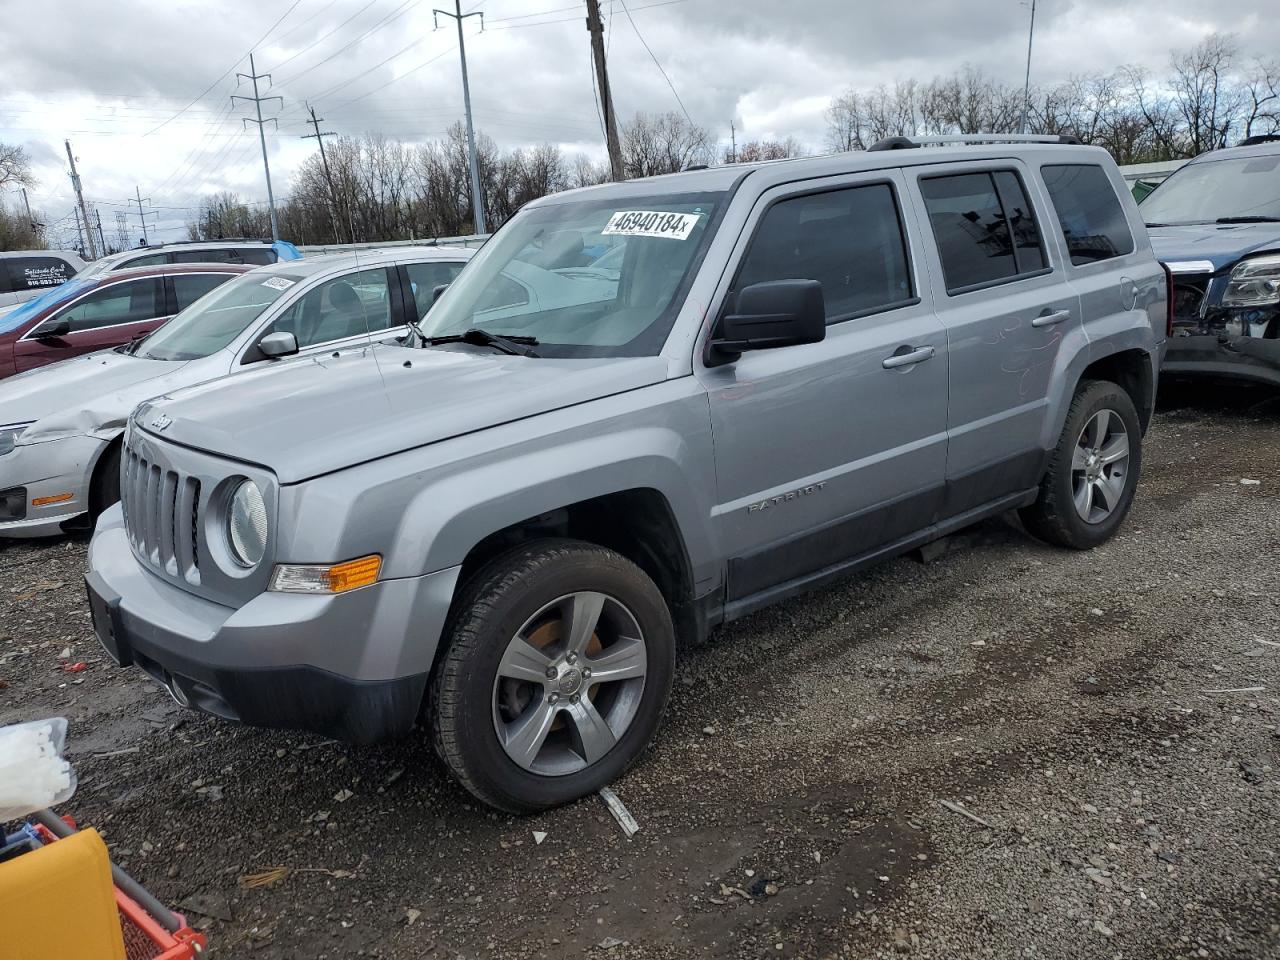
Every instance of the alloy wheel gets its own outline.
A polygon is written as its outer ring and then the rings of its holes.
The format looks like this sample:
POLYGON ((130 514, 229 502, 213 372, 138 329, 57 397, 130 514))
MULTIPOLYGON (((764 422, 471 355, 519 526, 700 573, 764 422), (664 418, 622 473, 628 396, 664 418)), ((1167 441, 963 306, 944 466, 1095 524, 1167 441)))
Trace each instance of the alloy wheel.
POLYGON ((1088 523, 1097 524, 1107 519, 1120 504, 1128 484, 1130 448, 1129 437, 1122 418, 1114 410, 1102 409, 1093 415, 1085 425, 1074 447, 1071 466, 1073 501, 1078 515, 1088 523))
POLYGON ((526 771, 544 775, 573 774, 597 762, 615 746, 629 728, 640 705, 648 666, 646 644, 636 618, 623 603, 601 592, 582 591, 553 600, 528 619, 509 642, 498 665, 493 690, 493 720, 498 739, 509 758, 526 771))

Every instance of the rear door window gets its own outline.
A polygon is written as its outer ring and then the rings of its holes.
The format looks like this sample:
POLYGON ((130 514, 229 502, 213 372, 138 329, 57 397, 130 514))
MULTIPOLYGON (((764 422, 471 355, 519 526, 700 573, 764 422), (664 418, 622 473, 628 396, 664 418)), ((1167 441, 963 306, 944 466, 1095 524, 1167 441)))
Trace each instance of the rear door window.
POLYGON ((937 246, 948 293, 954 295, 976 288, 1016 279, 1045 270, 1046 260, 1033 209, 1018 176, 1010 171, 980 172, 920 178, 920 187, 937 246))
POLYGON ((451 283, 463 267, 462 262, 430 261, 404 264, 404 268, 409 279, 416 307, 418 320, 423 318, 432 305, 435 287, 451 283))
POLYGON ((240 258, 231 249, 200 249, 198 250, 176 250, 172 255, 173 263, 241 263, 240 258))
POLYGON ((754 283, 786 279, 807 279, 821 281, 828 324, 908 302, 914 297, 904 233, 893 188, 889 184, 877 183, 804 195, 775 202, 763 215, 734 285, 734 293, 754 283))
POLYGON ((1123 208, 1107 173, 1099 166, 1091 164, 1056 164, 1042 166, 1042 175, 1061 227, 1072 264, 1082 265, 1131 253, 1134 249, 1134 242, 1123 208))
POLYGON ((195 273, 170 276, 175 299, 175 312, 180 312, 200 298, 231 278, 234 274, 222 273, 195 273))
POLYGON ((277 263, 277 255, 270 247, 262 246, 261 247, 241 248, 236 249, 237 262, 253 265, 267 265, 277 263))
POLYGON ((71 333, 144 321, 163 316, 164 291, 160 278, 150 277, 141 279, 110 284, 87 295, 55 314, 46 324, 67 320, 71 333))

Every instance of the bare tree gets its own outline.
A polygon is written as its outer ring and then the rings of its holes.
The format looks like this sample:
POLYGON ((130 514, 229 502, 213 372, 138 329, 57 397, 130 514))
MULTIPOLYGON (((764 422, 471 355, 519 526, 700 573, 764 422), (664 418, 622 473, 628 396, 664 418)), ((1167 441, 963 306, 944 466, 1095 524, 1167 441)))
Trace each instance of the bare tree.
POLYGON ((1255 62, 1252 71, 1245 81, 1244 136, 1249 137, 1258 134, 1274 134, 1280 131, 1280 61, 1264 61, 1259 58, 1255 62))
POLYGON ((13 186, 31 186, 35 182, 30 172, 30 162, 25 150, 21 146, 6 144, 0 141, 0 187, 13 186))
POLYGON ((1208 36, 1194 47, 1172 56, 1170 83, 1173 107, 1180 119, 1187 151, 1192 155, 1225 145, 1244 105, 1244 90, 1232 78, 1232 68, 1237 52, 1237 44, 1233 36, 1214 33, 1208 36))
POLYGON ((805 151, 797 139, 789 136, 783 140, 750 140, 739 145, 735 153, 730 150, 725 151, 722 163, 747 163, 805 156, 805 151))
POLYGON ((670 112, 663 114, 637 113, 630 122, 623 125, 620 136, 625 174, 629 179, 676 172, 698 163, 711 163, 714 159, 714 141, 708 129, 692 123, 679 113, 670 112))

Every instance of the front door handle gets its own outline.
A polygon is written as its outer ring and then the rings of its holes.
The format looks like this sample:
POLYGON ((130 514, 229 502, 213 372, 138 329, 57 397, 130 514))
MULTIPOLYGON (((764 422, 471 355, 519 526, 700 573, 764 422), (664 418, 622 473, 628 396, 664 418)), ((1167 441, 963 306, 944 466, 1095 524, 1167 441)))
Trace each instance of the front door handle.
POLYGON ((1057 311, 1043 313, 1032 320, 1032 327, 1044 327, 1051 326, 1069 319, 1071 315, 1069 310, 1061 310, 1057 311))
POLYGON ((900 347, 899 350, 909 350, 904 353, 897 352, 882 361, 882 367, 886 369, 892 369, 906 366, 922 362, 933 357, 936 351, 930 344, 916 348, 900 347))

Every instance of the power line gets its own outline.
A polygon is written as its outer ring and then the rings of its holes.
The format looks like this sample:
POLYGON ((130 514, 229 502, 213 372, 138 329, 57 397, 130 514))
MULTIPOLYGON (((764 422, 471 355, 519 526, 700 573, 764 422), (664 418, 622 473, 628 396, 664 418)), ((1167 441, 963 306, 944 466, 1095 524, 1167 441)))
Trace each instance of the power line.
MULTIPOLYGON (((301 56, 321 43, 372 6, 378 0, 371 0, 345 20, 310 44, 275 66, 277 70, 301 56)), ((299 74, 300 75, 327 61, 323 60, 299 74)), ((291 81, 281 81, 282 83, 291 81)))
MULTIPOLYGON (((143 135, 150 136, 183 114, 206 96, 220 83, 235 71, 246 55, 242 54, 235 62, 197 97, 168 119, 143 135)), ((302 0, 295 0, 290 6, 250 48, 250 52, 265 40, 274 30, 299 4, 302 0)))
MULTIPOLYGON (((626 0, 619 0, 638 38, 666 81, 686 118, 691 125, 695 125, 669 76, 641 34, 627 5, 626 0)), ((656 6, 660 4, 652 4, 656 6)))

